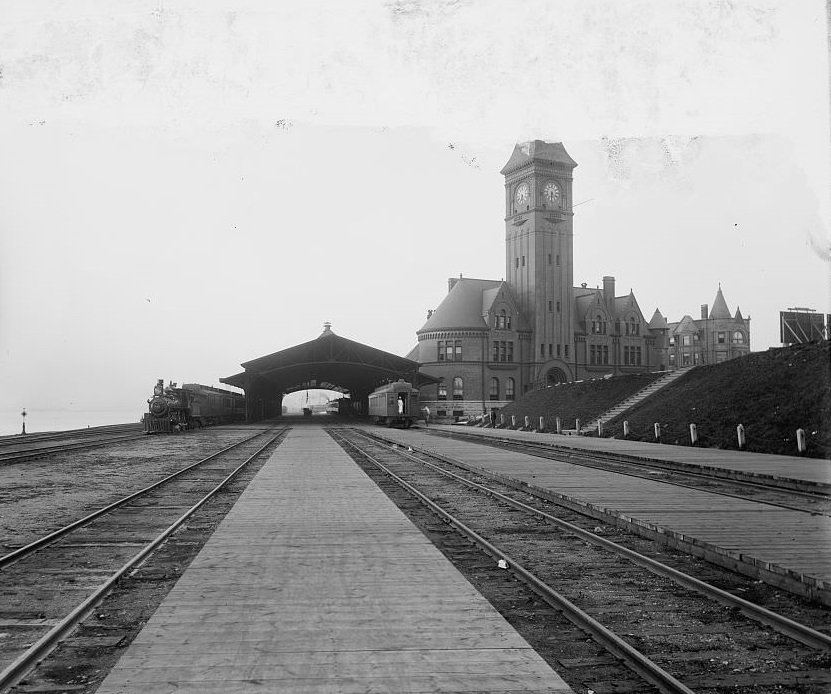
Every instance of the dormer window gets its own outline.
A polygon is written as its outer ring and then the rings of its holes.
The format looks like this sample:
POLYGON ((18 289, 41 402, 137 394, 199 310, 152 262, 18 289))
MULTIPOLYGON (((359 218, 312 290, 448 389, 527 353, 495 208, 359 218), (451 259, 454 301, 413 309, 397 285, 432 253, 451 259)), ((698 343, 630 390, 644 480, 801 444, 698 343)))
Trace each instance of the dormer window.
POLYGON ((600 334, 605 335, 607 331, 605 318, 601 314, 597 314, 597 315, 594 321, 592 321, 592 334, 600 334))

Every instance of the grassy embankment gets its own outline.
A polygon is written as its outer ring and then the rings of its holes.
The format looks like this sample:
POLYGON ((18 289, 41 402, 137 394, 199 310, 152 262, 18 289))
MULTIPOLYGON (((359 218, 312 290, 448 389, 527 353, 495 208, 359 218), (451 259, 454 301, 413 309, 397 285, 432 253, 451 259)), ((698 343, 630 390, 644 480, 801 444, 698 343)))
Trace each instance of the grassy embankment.
MULTIPOLYGON (((738 424, 745 426, 746 450, 797 456, 796 429, 805 429, 808 457, 831 458, 831 354, 827 342, 772 349, 720 364, 695 368, 660 391, 604 425, 604 436, 623 438, 623 420, 629 421, 631 440, 654 440, 654 422, 661 423, 661 443, 690 445, 689 424, 696 423, 700 446, 738 450, 736 430, 738 424)), ((573 427, 575 418, 588 422, 646 384, 645 380, 635 384, 636 377, 628 376, 606 380, 569 384, 531 392, 501 411, 506 414, 531 415, 534 422, 541 415, 546 418, 546 428, 551 429, 556 416, 560 416, 564 426, 573 427)))

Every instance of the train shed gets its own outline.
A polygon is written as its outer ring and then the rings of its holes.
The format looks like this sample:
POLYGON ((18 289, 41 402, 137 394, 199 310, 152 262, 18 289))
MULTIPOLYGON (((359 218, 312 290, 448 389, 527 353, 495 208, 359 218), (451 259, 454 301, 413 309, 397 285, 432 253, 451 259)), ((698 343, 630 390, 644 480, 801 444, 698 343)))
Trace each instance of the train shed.
POLYGON ((419 363, 340 336, 333 332, 329 323, 325 323, 323 332, 318 338, 241 364, 243 372, 220 379, 222 383, 243 389, 246 397, 246 421, 253 422, 281 415, 283 396, 301 390, 319 388, 349 394, 354 401, 361 403, 365 412, 368 395, 377 387, 387 382, 403 379, 418 387, 438 381, 433 377, 419 372, 419 363))

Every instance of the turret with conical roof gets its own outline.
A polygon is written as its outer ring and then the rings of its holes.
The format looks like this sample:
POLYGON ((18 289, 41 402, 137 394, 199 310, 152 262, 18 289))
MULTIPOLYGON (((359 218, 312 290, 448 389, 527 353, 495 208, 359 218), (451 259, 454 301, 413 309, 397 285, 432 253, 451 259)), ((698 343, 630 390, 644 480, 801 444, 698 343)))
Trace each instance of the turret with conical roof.
POLYGON ((728 308, 722 292, 720 284, 716 296, 708 318, 715 319, 731 319, 731 314, 728 308))

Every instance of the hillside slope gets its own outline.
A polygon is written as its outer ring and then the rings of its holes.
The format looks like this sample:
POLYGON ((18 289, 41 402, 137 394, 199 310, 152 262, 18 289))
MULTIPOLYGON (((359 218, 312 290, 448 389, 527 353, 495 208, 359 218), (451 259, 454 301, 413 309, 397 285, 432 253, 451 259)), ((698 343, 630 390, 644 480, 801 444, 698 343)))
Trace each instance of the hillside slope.
POLYGON ((508 416, 515 414, 519 423, 527 415, 536 426, 541 415, 546 418, 546 429, 553 430, 556 417, 560 416, 563 428, 573 429, 577 418, 583 425, 650 384, 664 374, 658 373, 644 373, 611 378, 560 384, 529 392, 516 401, 502 408, 499 413, 508 416))
MULTIPOLYGON (((807 439, 807 457, 831 458, 831 353, 826 342, 773 349, 715 365, 697 367, 620 416, 604 424, 604 436, 623 437, 623 420, 629 421, 630 439, 654 441, 654 422, 661 423, 661 443, 690 445, 689 424, 696 423, 700 446, 737 450, 736 426, 741 423, 745 427, 746 450, 797 456, 796 429, 805 429, 807 439)), ((534 423, 544 415, 547 429, 553 429, 555 417, 560 416, 564 427, 573 428, 576 417, 585 423, 646 385, 658 374, 646 374, 604 380, 567 384, 530 392, 500 411, 506 415, 531 416, 534 423)))
POLYGON ((631 438, 654 439, 654 422, 661 423, 661 442, 689 445, 689 423, 696 423, 701 446, 738 449, 736 429, 741 422, 745 429, 747 450, 797 456, 796 431, 800 427, 806 431, 808 456, 826 458, 831 455, 831 356, 827 342, 773 349, 715 365, 698 367, 631 410, 607 424, 605 435, 623 437, 623 420, 629 420, 631 438))

